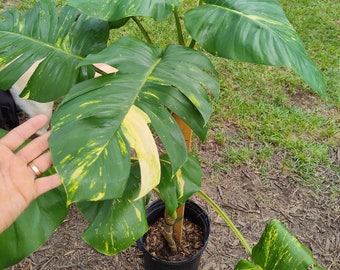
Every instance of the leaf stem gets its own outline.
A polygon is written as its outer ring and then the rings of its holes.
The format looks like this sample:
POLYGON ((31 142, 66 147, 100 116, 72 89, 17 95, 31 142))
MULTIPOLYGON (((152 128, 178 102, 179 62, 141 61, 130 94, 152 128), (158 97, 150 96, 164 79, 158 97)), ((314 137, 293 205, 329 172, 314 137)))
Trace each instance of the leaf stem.
POLYGON ((148 43, 153 44, 153 43, 148 33, 143 26, 141 22, 136 16, 132 16, 133 21, 135 22, 141 31, 144 37, 148 43))
POLYGON ((229 217, 228 217, 226 213, 224 213, 222 209, 206 194, 202 191, 200 190, 197 192, 200 197, 201 197, 218 213, 230 228, 236 236, 240 241, 250 256, 252 255, 252 250, 250 246, 241 233, 236 227, 229 217))
POLYGON ((177 8, 176 10, 175 8, 174 14, 176 26, 178 36, 178 40, 179 44, 184 46, 185 44, 184 40, 183 33, 179 17, 178 12, 177 8))
POLYGON ((193 49, 196 43, 197 42, 193 39, 192 39, 188 47, 193 49))

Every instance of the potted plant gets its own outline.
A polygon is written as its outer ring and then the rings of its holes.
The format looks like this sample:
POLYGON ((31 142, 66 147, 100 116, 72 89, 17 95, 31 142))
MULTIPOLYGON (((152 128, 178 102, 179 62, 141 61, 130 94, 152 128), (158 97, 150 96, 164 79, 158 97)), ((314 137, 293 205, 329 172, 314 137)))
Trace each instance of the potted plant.
MULTIPOLYGON (((57 101, 58 105, 52 119, 52 133, 49 142, 55 168, 63 180, 63 186, 41 197, 30 206, 14 225, 0 235, 0 254, 4 254, 5 260, 1 260, 0 267, 11 265, 38 248, 61 223, 67 212, 67 206, 75 202, 90 224, 82 236, 85 241, 102 253, 112 255, 130 246, 149 229, 145 212, 146 197, 152 189, 164 203, 166 212, 165 219, 171 234, 174 225, 183 214, 186 201, 197 192, 225 217, 213 202, 200 191, 201 171, 198 158, 190 153, 192 130, 201 140, 205 138, 212 110, 212 100, 218 96, 220 90, 217 72, 208 57, 221 57, 260 64, 290 67, 301 76, 308 85, 324 98, 325 84, 322 74, 306 55, 302 42, 286 18, 284 13, 277 1, 247 0, 201 0, 193 7, 193 0, 185 4, 180 0, 150 1, 130 0, 108 1, 86 0, 70 0, 58 10, 53 0, 41 0, 34 8, 21 13, 13 9, 0 13, 0 89, 8 89, 27 70, 36 62, 40 61, 21 96, 41 102, 57 101), (175 27, 178 37, 178 44, 154 45, 149 33, 143 26, 143 18, 152 18, 156 23, 167 19, 174 16, 175 27), (126 36, 109 43, 109 32, 124 26, 129 21, 136 23, 144 39, 126 36), (38 229, 26 225, 27 216, 36 218, 38 229), (20 238, 20 248, 7 245, 14 242, 20 238), (111 72, 113 68, 117 68, 119 72, 111 72), (45 214, 38 218, 40 211, 45 214)), ((295 269, 306 269, 312 265, 317 269, 316 263, 303 247, 299 246, 307 258, 295 269)), ((271 228, 280 227, 280 234, 290 235, 274 221, 265 232, 267 236, 271 234, 271 228)), ((272 242, 265 236, 256 250, 268 247, 272 242)), ((249 263, 242 261, 235 269, 249 269, 249 263)), ((259 261, 253 257, 255 264, 261 265, 271 254, 259 261)), ((275 254, 287 254, 286 250, 272 249, 275 254)), ((248 244, 244 245, 251 255, 260 253, 252 252, 248 244)), ((244 243, 236 228, 229 224, 244 243)), ((182 235, 180 225, 176 237, 182 235)), ((295 252, 287 252, 290 257, 295 252)), ((298 247, 292 243, 294 250, 298 247)))

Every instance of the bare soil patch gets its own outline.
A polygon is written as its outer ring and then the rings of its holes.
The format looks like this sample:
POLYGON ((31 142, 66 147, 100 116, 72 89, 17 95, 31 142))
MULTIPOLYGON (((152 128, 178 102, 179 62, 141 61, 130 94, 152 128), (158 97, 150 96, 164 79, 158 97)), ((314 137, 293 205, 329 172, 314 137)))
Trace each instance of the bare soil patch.
MULTIPOLYGON (((221 172, 217 175, 213 168, 205 164, 205 160, 219 162, 219 145, 213 141, 209 141, 201 146, 200 154, 203 162, 204 172, 203 191, 213 198, 232 219, 252 246, 257 242, 267 222, 272 219, 279 219, 287 226, 300 241, 310 249, 320 264, 328 269, 340 269, 340 215, 339 196, 332 194, 326 187, 323 192, 317 193, 312 188, 301 186, 297 175, 288 175, 277 169, 280 162, 280 155, 273 159, 267 180, 263 182, 256 168, 250 168, 245 164, 238 167, 230 168, 229 172, 221 172)), ((15 266, 8 268, 8 270, 49 269, 115 269, 120 270, 143 269, 141 252, 135 245, 123 252, 111 257, 105 256, 97 252, 81 240, 81 235, 86 227, 87 223, 73 205, 68 216, 60 227, 46 243, 36 252, 15 266)), ((216 269, 220 270, 233 269, 239 259, 248 257, 244 249, 220 217, 198 197, 194 196, 194 200, 200 204, 209 214, 212 222, 211 227, 211 233, 207 247, 202 256, 201 265, 202 270, 216 269)), ((338 177, 326 170, 320 174, 330 181, 339 181, 338 177)), ((339 162, 338 157, 334 159, 335 164, 339 162)))
POLYGON ((16 6, 18 4, 19 0, 2 0, 4 1, 0 1, 0 12, 2 8, 3 9, 5 10, 12 7, 16 6))

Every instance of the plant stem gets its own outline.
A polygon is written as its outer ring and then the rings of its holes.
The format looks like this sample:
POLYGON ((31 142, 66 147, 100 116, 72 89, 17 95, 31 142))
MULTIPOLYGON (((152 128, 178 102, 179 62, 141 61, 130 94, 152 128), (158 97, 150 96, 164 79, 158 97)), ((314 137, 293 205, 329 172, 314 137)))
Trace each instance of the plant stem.
POLYGON ((167 214, 165 210, 164 225, 164 230, 162 233, 162 234, 166 241, 170 249, 172 254, 176 254, 177 252, 177 247, 176 243, 174 239, 173 230, 174 223, 176 222, 176 218, 174 219, 167 214))
POLYGON ((188 47, 193 49, 196 43, 197 42, 193 39, 192 39, 188 47))
POLYGON ((206 194, 202 191, 200 190, 197 192, 199 196, 200 196, 218 213, 230 228, 236 236, 240 241, 250 256, 252 255, 252 250, 250 246, 241 233, 236 227, 229 217, 228 217, 226 213, 224 213, 222 209, 206 194))
POLYGON ((148 33, 145 29, 140 21, 137 17, 133 16, 132 17, 133 21, 135 22, 141 31, 144 37, 148 43, 153 44, 153 43, 148 33))
POLYGON ((177 32, 178 36, 178 41, 180 45, 185 45, 182 29, 178 13, 177 9, 175 9, 174 14, 176 25, 177 32))

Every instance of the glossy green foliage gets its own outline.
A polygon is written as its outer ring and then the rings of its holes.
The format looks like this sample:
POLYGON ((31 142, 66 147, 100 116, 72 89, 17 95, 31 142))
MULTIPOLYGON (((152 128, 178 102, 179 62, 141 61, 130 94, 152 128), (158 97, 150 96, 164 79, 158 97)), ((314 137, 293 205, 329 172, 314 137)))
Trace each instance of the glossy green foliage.
MULTIPOLYGON (((131 166, 131 171, 128 182, 122 196, 118 199, 100 201, 96 202, 82 202, 77 204, 80 210, 91 224, 89 226, 82 236, 85 241, 102 253, 109 255, 115 254, 129 247, 148 230, 145 209, 145 197, 138 200, 132 200, 130 199, 136 197, 140 189, 140 169, 137 162, 131 166)), ((166 206, 168 212, 171 213, 180 205, 184 203, 189 197, 200 189, 201 183, 202 172, 197 159, 189 154, 188 160, 183 166, 181 170, 177 172, 176 176, 173 176, 171 167, 168 159, 164 156, 161 157, 162 171, 161 181, 156 189, 166 206)))
POLYGON ((15 223, 2 233, 0 233, 0 252, 1 256, 0 265, 0 270, 4 267, 8 267, 18 262, 30 254, 44 244, 56 229, 58 228, 65 218, 68 212, 68 208, 66 206, 66 195, 62 186, 41 196, 31 203, 29 206, 15 222, 15 223))
POLYGON ((68 0, 68 4, 77 8, 86 14, 99 19, 103 19, 109 21, 117 21, 124 18, 132 16, 140 16, 151 17, 158 21, 164 20, 165 19, 172 15, 173 11, 182 3, 182 0, 127 0, 121 1, 93 0, 68 0))
MULTIPOLYGON (((204 0, 202 4, 195 8, 189 10, 185 13, 184 20, 186 28, 194 40, 198 42, 203 48, 213 55, 236 60, 268 65, 289 67, 296 71, 314 91, 325 97, 325 81, 320 71, 306 55, 303 43, 294 29, 287 19, 277 0, 204 0)), ((96 18, 104 18, 109 21, 114 21, 133 16, 140 16, 151 17, 157 20, 165 19, 176 9, 180 6, 182 1, 140 1, 136 0, 124 1, 102 1, 101 5, 96 5, 94 0, 69 0, 70 5, 75 6, 85 13, 96 18), (163 12, 159 12, 161 5, 163 12)))
POLYGON ((302 41, 287 19, 284 12, 279 4, 276 0, 204 0, 204 4, 187 12, 184 17, 186 26, 192 37, 205 49, 212 54, 222 57, 242 61, 277 66, 286 66, 291 68, 297 72, 306 82, 312 88, 322 96, 325 96, 325 82, 323 76, 319 70, 310 60, 307 56, 302 41))
MULTIPOLYGON (((233 0, 214 0, 199 1, 200 6, 187 11, 184 16, 185 27, 191 37, 209 53, 203 53, 190 47, 172 44, 162 44, 158 46, 130 37, 124 37, 109 45, 108 34, 110 29, 123 27, 130 18, 140 16, 153 18, 155 22, 167 19, 181 7, 182 0, 68 0, 69 6, 64 6, 58 11, 52 0, 41 0, 33 9, 20 13, 11 9, 0 14, 0 88, 7 89, 37 61, 41 61, 24 91, 23 96, 40 101, 62 100, 52 118, 52 134, 49 141, 53 162, 66 190, 66 195, 59 190, 46 194, 48 202, 32 204, 29 215, 39 215, 42 205, 54 210, 44 212, 36 219, 43 228, 32 231, 30 227, 18 220, 14 227, 0 236, 0 251, 9 252, 4 265, 9 265, 38 248, 66 213, 66 203, 78 202, 78 206, 91 225, 83 234, 84 240, 101 252, 112 255, 128 247, 147 230, 145 215, 145 194, 153 188, 164 201, 168 212, 172 215, 177 207, 183 203, 200 188, 202 174, 198 160, 187 153, 184 136, 172 116, 173 112, 186 122, 202 141, 206 136, 209 119, 213 111, 212 100, 219 95, 218 75, 207 55, 262 64, 292 67, 319 95, 324 95, 325 84, 321 73, 307 57, 302 42, 288 21, 277 1, 233 0), (97 70, 102 75, 95 78, 93 65, 104 63, 119 70, 110 74, 97 70), (160 152, 167 153, 159 158, 155 145, 160 146, 160 152), (52 224, 43 222, 39 219, 53 219, 52 224), (17 231, 20 238, 20 248, 16 244, 17 231), (8 240, 12 245, 8 251, 8 240)), ((281 236, 267 241, 265 235, 254 249, 254 264, 243 261, 236 267, 274 267, 272 262, 287 263, 289 267, 264 269, 292 269, 293 263, 300 266, 301 260, 291 261, 274 256, 292 251, 279 246, 288 234, 280 227, 277 232, 281 236), (269 254, 267 250, 276 251, 269 254)), ((308 259, 303 265, 310 265, 315 262, 308 259)), ((309 254, 305 251, 298 256, 303 258, 309 254)), ((269 236, 271 228, 274 222, 264 234, 269 236)))
POLYGON ((65 98, 54 115, 52 123, 52 134, 50 138, 51 149, 54 163, 58 172, 61 176, 68 193, 69 202, 77 201, 119 198, 124 190, 128 179, 130 167, 130 146, 126 139, 121 124, 134 104, 147 114, 151 121, 151 125, 163 144, 169 156, 173 175, 183 165, 187 158, 184 138, 168 109, 182 117, 203 140, 206 130, 206 123, 213 110, 205 87, 217 96, 220 88, 216 77, 212 76, 215 72, 209 60, 201 53, 180 45, 170 45, 163 52, 160 48, 130 37, 125 37, 116 42, 98 54, 88 56, 83 64, 100 63, 105 62, 119 69, 117 74, 104 75, 98 78, 85 81, 75 86, 65 98), (200 81, 195 80, 199 77, 200 81))
POLYGON ((79 79, 93 76, 93 69, 85 67, 79 69, 78 65, 83 58, 90 53, 95 53, 105 48, 108 37, 108 23, 103 21, 94 19, 82 14, 77 10, 69 6, 65 6, 58 12, 53 1, 43 0, 32 9, 22 13, 20 13, 13 8, 0 14, 0 88, 7 89, 17 81, 36 61, 43 60, 39 65, 29 82, 26 89, 22 94, 27 98, 44 102, 54 100, 66 94, 69 90, 79 79))
POLYGON ((127 186, 123 194, 119 199, 99 201, 100 202, 86 202, 78 203, 79 209, 90 223, 89 227, 85 231, 82 236, 84 240, 99 251, 108 255, 112 255, 129 247, 147 231, 148 227, 145 211, 145 202, 144 198, 137 200, 131 200, 131 198, 136 197, 139 191, 140 176, 138 164, 133 164, 127 186))
MULTIPOLYGON (((29 206, 12 225, 0 234, 0 269, 11 266, 30 254, 44 244, 51 235, 60 225, 68 213, 68 209, 66 206, 66 195, 63 187, 59 187, 59 188, 52 190, 33 201, 29 206)), ((44 173, 45 176, 56 172, 52 169, 51 169, 44 173)), ((0 138, 4 136, 7 132, 1 129, 0 130, 0 138)))
POLYGON ((170 216, 174 216, 177 208, 183 204, 194 194, 201 188, 202 170, 199 162, 197 158, 191 155, 189 155, 188 159, 181 169, 174 176, 172 173, 171 166, 170 162, 166 156, 162 156, 162 177, 160 183, 157 187, 157 192, 160 199, 164 202, 166 210, 170 216))
POLYGON ((236 265, 235 270, 244 270, 248 269, 261 270, 259 269, 268 270, 314 270, 325 269, 317 266, 317 262, 313 257, 310 251, 297 240, 279 220, 273 220, 268 223, 258 243, 254 247, 252 251, 252 258, 253 262, 250 262, 243 260, 236 265))

